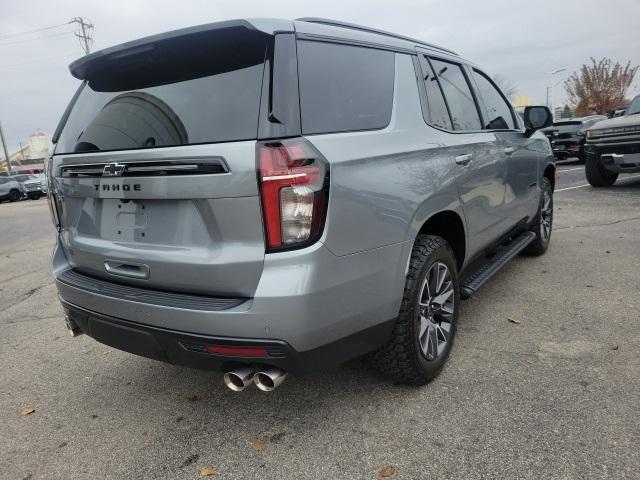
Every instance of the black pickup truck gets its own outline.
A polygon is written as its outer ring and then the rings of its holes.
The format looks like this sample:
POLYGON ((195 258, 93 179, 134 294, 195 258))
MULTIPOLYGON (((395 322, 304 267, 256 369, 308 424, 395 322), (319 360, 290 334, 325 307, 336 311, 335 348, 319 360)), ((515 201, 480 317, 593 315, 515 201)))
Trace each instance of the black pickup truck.
POLYGON ((584 162, 585 158, 584 146, 585 146, 585 131, 602 120, 606 120, 608 117, 601 115, 594 115, 586 117, 567 120, 561 120, 554 122, 553 126, 542 130, 550 141, 554 155, 557 160, 563 160, 568 158, 575 157, 584 162))

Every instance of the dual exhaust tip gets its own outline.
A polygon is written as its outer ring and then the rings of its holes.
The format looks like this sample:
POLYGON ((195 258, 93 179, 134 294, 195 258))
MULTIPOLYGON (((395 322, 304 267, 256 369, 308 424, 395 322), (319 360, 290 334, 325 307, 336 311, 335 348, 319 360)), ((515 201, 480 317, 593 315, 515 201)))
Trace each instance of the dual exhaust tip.
POLYGON ((267 392, 275 390, 279 385, 283 383, 287 375, 286 371, 273 367, 267 367, 256 371, 253 367, 245 366, 226 372, 223 377, 225 385, 233 391, 242 391, 253 383, 261 390, 267 392))

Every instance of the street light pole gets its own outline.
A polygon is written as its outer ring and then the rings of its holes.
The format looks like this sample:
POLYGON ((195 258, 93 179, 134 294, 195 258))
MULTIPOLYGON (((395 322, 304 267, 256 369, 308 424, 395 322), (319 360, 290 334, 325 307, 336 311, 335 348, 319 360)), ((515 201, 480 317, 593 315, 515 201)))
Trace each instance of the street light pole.
POLYGON ((555 86, 554 81, 554 75, 567 70, 567 69, 568 68, 564 67, 550 72, 551 82, 550 88, 551 92, 551 104, 552 116, 554 123, 556 120, 555 107, 554 86, 555 86))
POLYGON ((11 168, 10 159, 4 135, 2 128, 2 124, 0 122, 0 143, 2 143, 6 164, 7 172, 8 175, 11 175, 11 168))

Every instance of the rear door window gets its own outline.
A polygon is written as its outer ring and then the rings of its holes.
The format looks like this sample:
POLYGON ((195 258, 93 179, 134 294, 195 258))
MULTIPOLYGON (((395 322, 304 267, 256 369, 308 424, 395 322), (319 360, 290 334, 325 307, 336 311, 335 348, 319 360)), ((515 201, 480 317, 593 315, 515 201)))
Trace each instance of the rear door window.
POLYGON ((481 123, 480 118, 472 92, 460 65, 451 62, 430 58, 435 75, 444 93, 449 109, 454 130, 465 131, 481 130, 481 123))
POLYGON ((484 128, 489 130, 500 129, 514 129, 515 126, 511 108, 505 99, 488 77, 481 72, 474 69, 473 72, 475 80, 479 93, 483 100, 487 116, 484 128))
POLYGON ((309 41, 298 41, 298 60, 302 127, 303 134, 314 134, 379 129, 386 127, 389 123, 392 113, 395 67, 395 56, 394 52, 356 46, 309 41))
POLYGON ((126 68, 116 65, 106 67, 104 73, 99 72, 84 86, 71 110, 56 146, 56 153, 66 153, 148 148, 256 139, 265 54, 267 41, 260 36, 255 40, 243 33, 237 36, 232 32, 225 37, 209 37, 198 43, 199 47, 177 52, 176 47, 153 51, 157 58, 150 58, 152 54, 133 55, 126 68))

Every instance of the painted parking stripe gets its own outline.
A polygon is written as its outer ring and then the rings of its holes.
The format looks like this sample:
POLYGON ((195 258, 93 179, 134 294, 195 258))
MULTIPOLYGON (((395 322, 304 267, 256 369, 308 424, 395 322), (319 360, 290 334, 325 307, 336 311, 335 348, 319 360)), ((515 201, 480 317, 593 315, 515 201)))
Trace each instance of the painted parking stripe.
MULTIPOLYGON (((582 188, 591 186, 589 185, 591 184, 585 184, 581 185, 570 187, 555 190, 555 193, 562 192, 560 191, 565 191, 582 188)), ((620 180, 622 180, 640 178, 640 175, 635 175, 627 177, 626 177, 620 180)))
POLYGON ((560 174, 561 173, 573 171, 578 170, 584 170, 584 167, 576 167, 578 168, 563 169, 559 169, 560 174))
POLYGON ((577 189, 581 188, 588 187, 591 185, 589 184, 584 184, 582 185, 574 186, 555 190, 555 194, 556 193, 569 190, 577 189))

